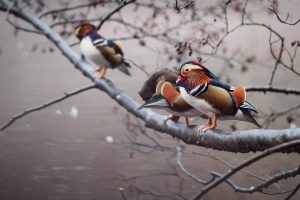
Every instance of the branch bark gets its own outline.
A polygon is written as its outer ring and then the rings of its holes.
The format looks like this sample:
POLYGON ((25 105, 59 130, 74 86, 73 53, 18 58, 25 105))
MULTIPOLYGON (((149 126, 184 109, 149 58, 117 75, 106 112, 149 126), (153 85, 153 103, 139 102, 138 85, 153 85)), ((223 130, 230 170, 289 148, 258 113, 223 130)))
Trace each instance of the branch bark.
MULTIPOLYGON (((300 139, 300 129, 270 130, 266 130, 262 129, 258 130, 236 131, 231 133, 220 131, 208 131, 201 139, 196 134, 199 127, 189 128, 185 125, 176 123, 169 120, 164 124, 164 117, 148 109, 136 110, 140 105, 131 97, 124 93, 113 84, 110 80, 104 79, 99 79, 95 76, 93 67, 82 59, 78 54, 73 51, 63 38, 62 38, 44 22, 34 15, 23 9, 20 9, 12 6, 12 2, 5 0, 0 0, 6 9, 12 7, 9 12, 29 23, 44 34, 61 52, 70 62, 88 78, 95 83, 95 86, 99 89, 103 91, 130 113, 144 121, 147 127, 167 134, 180 139, 186 143, 208 148, 212 148, 217 150, 235 152, 240 152, 244 153, 254 151, 262 151, 271 147, 287 142, 300 139)), ((284 152, 300 152, 300 146, 288 150, 284 150, 284 152)))

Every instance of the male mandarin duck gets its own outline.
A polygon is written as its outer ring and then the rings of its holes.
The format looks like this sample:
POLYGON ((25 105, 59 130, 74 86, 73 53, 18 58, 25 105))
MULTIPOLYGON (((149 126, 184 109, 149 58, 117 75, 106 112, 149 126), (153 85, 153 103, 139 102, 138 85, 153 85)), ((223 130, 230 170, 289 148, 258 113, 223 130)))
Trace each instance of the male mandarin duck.
POLYGON ((203 116, 203 114, 185 102, 181 96, 179 92, 174 85, 176 81, 179 74, 178 73, 168 69, 163 69, 151 75, 149 79, 145 82, 142 88, 139 92, 140 95, 145 102, 142 106, 137 109, 146 108, 152 108, 161 109, 166 111, 172 115, 171 119, 178 120, 179 117, 182 116, 186 117, 186 124, 189 125, 190 123, 187 117, 203 116), (171 105, 169 99, 173 99, 177 97, 177 99, 172 101, 171 105))
MULTIPOLYGON (((253 117, 250 111, 258 112, 251 104, 246 101, 246 92, 244 86, 231 87, 219 81, 215 75, 199 62, 193 61, 183 63, 180 69, 180 74, 176 81, 176 85, 179 89, 181 97, 190 105, 208 117, 208 121, 206 125, 202 126, 200 132, 204 133, 208 130, 216 128, 217 122, 217 118, 220 117, 224 119, 230 119, 246 121, 250 122, 259 127, 261 127, 253 117)), ((171 94, 165 95, 170 105, 178 99, 171 94)))
POLYGON ((107 40, 97 33, 97 28, 93 25, 86 22, 79 25, 75 29, 75 33, 76 37, 80 40, 80 48, 83 55, 94 63, 99 67, 96 71, 98 78, 104 77, 107 68, 117 68, 121 71, 128 75, 131 75, 127 68, 131 66, 124 58, 124 54, 120 46, 111 40, 107 40))

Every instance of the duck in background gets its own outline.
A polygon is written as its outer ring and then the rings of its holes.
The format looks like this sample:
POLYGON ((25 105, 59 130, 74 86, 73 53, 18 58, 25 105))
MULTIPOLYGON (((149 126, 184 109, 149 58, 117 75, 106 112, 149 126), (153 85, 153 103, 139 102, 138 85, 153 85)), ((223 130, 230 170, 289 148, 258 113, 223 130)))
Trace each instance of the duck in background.
POLYGON ((83 56, 87 58, 99 67, 96 71, 98 78, 102 78, 105 76, 107 67, 112 69, 116 68, 128 75, 131 75, 128 69, 132 66, 124 59, 124 55, 123 51, 120 46, 113 41, 105 39, 101 35, 97 33, 97 28, 93 25, 89 23, 85 22, 75 27, 75 33, 76 37, 80 40, 80 48, 83 56))

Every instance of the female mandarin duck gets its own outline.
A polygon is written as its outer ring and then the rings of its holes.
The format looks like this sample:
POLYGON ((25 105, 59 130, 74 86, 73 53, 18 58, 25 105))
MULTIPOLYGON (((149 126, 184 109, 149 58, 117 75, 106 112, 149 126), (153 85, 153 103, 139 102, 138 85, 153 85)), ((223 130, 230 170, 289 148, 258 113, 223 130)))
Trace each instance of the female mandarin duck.
POLYGON ((141 89, 138 93, 142 98, 145 101, 149 100, 156 92, 156 88, 159 82, 162 81, 166 81, 171 83, 175 85, 175 83, 178 77, 179 73, 174 71, 170 69, 165 68, 154 73, 146 80, 141 89))
POLYGON ((80 40, 80 47, 82 54, 94 63, 100 67, 96 70, 98 78, 104 77, 107 68, 117 68, 121 71, 128 75, 131 75, 127 68, 131 65, 125 61, 123 52, 119 45, 118 45, 111 40, 104 39, 101 35, 98 34, 95 26, 89 23, 83 23, 75 28, 75 33, 76 37, 80 40))
POLYGON ((179 92, 174 85, 176 81, 179 74, 171 70, 167 69, 163 69, 153 74, 144 84, 142 88, 139 92, 140 95, 145 102, 142 106, 137 109, 146 108, 152 108, 161 109, 166 111, 172 115, 171 119, 177 120, 181 116, 186 116, 186 124, 189 125, 190 123, 188 117, 202 116, 203 114, 185 102, 181 96, 179 92))
MULTIPOLYGON (((220 117, 226 119, 233 119, 251 122, 260 128, 260 126, 253 117, 250 112, 251 111, 257 112, 255 108, 251 104, 246 101, 246 92, 244 87, 240 86, 235 87, 235 88, 222 83, 218 80, 216 76, 200 63, 195 61, 183 63, 180 69, 180 75, 176 81, 176 85, 179 89, 181 97, 190 105, 208 117, 208 121, 206 125, 202 126, 200 132, 204 133, 208 130, 216 128, 217 122, 217 118, 220 117)), ((172 93, 164 95, 171 106, 177 99, 172 93)))

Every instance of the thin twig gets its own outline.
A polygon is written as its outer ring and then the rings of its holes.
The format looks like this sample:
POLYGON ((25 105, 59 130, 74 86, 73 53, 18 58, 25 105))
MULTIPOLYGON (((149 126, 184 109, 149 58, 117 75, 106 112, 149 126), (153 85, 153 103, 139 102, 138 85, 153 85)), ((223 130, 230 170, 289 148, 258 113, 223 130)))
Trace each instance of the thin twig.
POLYGON ((119 190, 123 199, 123 200, 127 200, 127 199, 124 193, 124 189, 123 188, 119 188, 119 190))
POLYGON ((99 30, 106 21, 113 15, 118 12, 123 8, 128 5, 134 2, 135 2, 135 0, 131 0, 127 2, 126 0, 122 5, 121 5, 116 8, 101 20, 101 21, 97 26, 97 30, 99 30))
POLYGON ((203 180, 202 180, 188 171, 184 166, 181 160, 182 152, 182 147, 180 146, 180 142, 181 141, 177 140, 176 149, 176 162, 182 172, 184 172, 187 176, 191 178, 195 181, 202 184, 206 184, 208 182, 203 180))
POLYGON ((300 19, 296 20, 298 21, 292 22, 287 22, 287 21, 289 17, 289 13, 288 13, 286 18, 285 20, 281 19, 278 13, 278 7, 273 5, 269 8, 270 11, 274 13, 279 21, 284 24, 291 25, 295 25, 300 22, 300 19))
MULTIPOLYGON (((232 181, 228 179, 226 181, 227 184, 233 188, 236 192, 245 193, 249 193, 260 192, 269 195, 275 195, 272 193, 267 193, 263 192, 263 189, 268 187, 273 184, 281 180, 296 176, 300 174, 300 166, 298 166, 298 167, 292 170, 291 170, 277 174, 266 181, 256 186, 252 186, 248 188, 241 187, 237 185, 232 181)), ((216 172, 212 172, 212 174, 218 177, 222 177, 222 174, 216 172)), ((292 189, 283 192, 285 192, 286 193, 292 189)), ((297 188, 294 188, 291 190, 295 190, 297 188)))
POLYGON ((285 200, 288 200, 292 198, 300 188, 300 183, 299 183, 290 195, 285 198, 285 200))
POLYGON ((274 121, 278 118, 282 116, 287 115, 289 113, 297 110, 300 109, 300 104, 297 104, 289 108, 282 111, 271 114, 270 115, 265 121, 265 124, 264 122, 263 127, 268 127, 270 123, 274 121))
POLYGON ((99 2, 95 1, 91 1, 87 3, 77 5, 68 7, 60 8, 49 10, 40 14, 40 15, 37 17, 41 19, 42 18, 48 15, 60 12, 70 11, 82 8, 91 6, 95 6, 99 4, 108 3, 112 3, 109 1, 106 2, 102 0, 97 1, 99 2))
POLYGON ((261 92, 265 93, 269 92, 276 93, 280 93, 288 95, 300 95, 300 91, 299 89, 291 88, 276 87, 267 85, 268 86, 247 86, 246 89, 247 92, 261 92))
POLYGON ((195 0, 192 0, 188 2, 188 3, 183 6, 179 7, 179 3, 178 0, 175 0, 175 9, 179 14, 181 10, 187 8, 191 5, 195 3, 195 0))
POLYGON ((215 180, 201 189, 201 190, 190 199, 195 200, 201 199, 205 194, 206 194, 210 191, 215 188, 220 184, 225 181, 230 177, 245 167, 246 167, 259 160, 269 155, 285 149, 291 148, 300 144, 300 139, 297 140, 281 144, 270 148, 264 151, 263 152, 251 157, 238 165, 224 174, 218 179, 215 180))
POLYGON ((95 84, 91 84, 87 86, 86 86, 71 92, 66 93, 65 92, 63 96, 56 98, 48 102, 43 104, 26 110, 14 116, 7 122, 1 126, 0 127, 0 131, 2 131, 11 125, 16 121, 29 114, 36 111, 41 110, 66 99, 75 95, 91 89, 95 88, 95 84))

